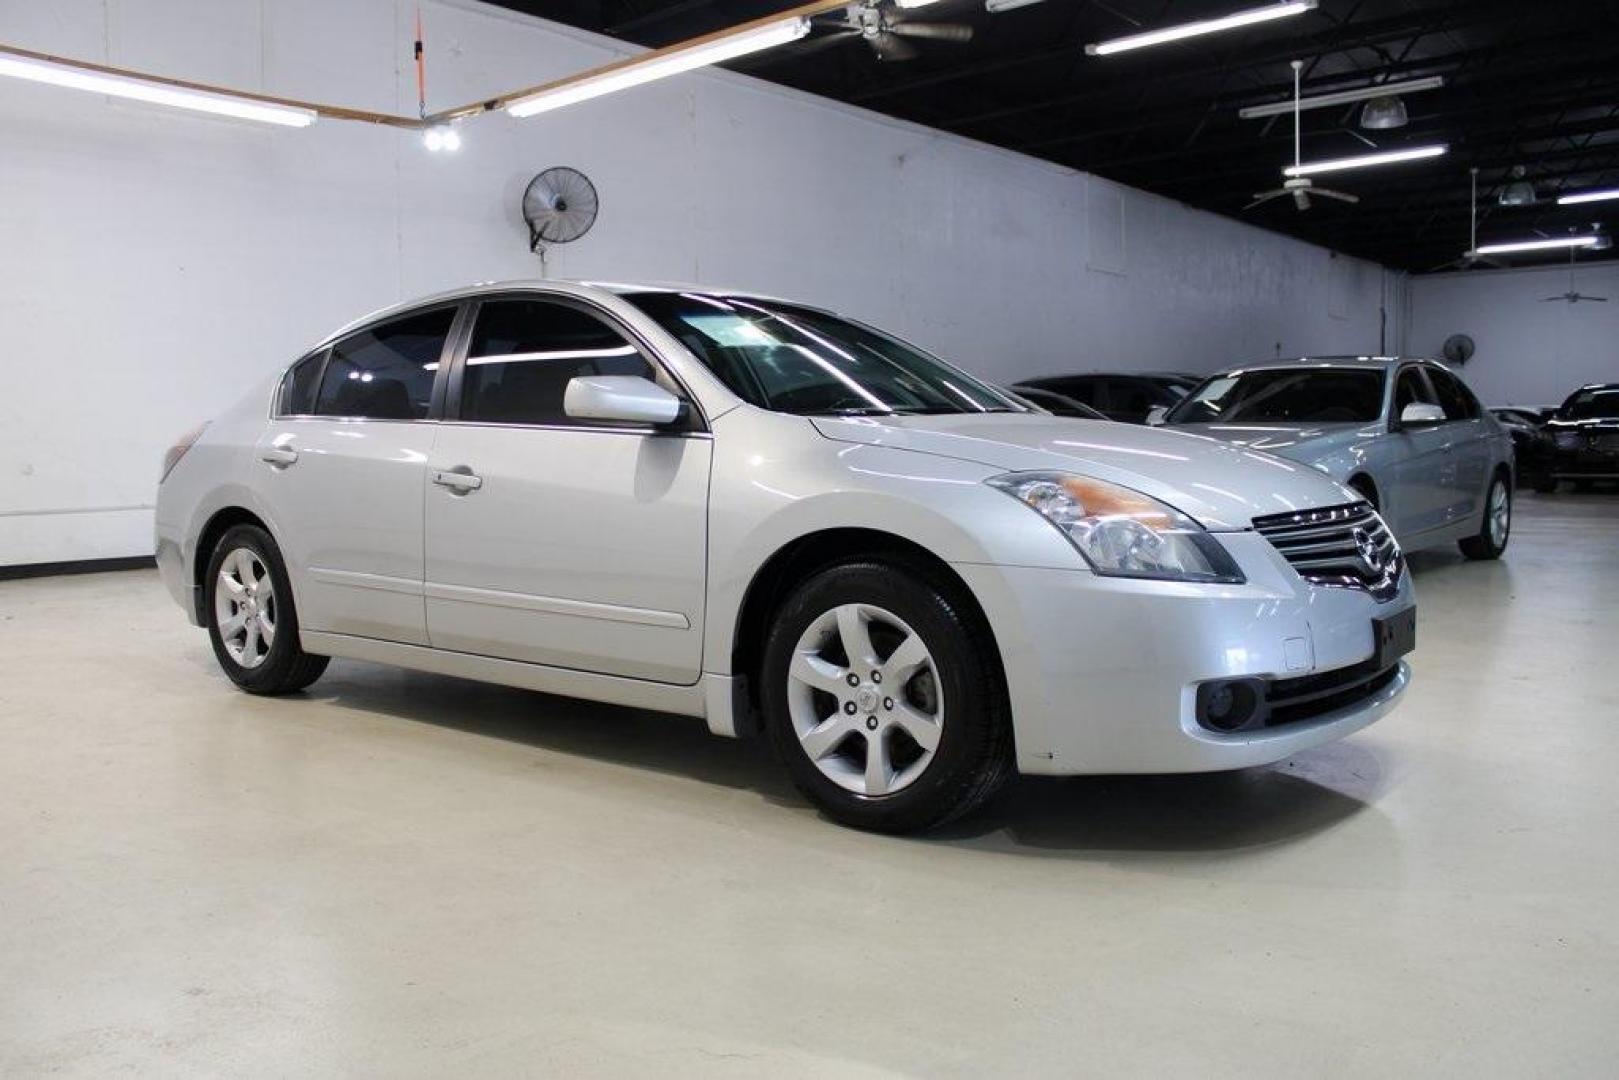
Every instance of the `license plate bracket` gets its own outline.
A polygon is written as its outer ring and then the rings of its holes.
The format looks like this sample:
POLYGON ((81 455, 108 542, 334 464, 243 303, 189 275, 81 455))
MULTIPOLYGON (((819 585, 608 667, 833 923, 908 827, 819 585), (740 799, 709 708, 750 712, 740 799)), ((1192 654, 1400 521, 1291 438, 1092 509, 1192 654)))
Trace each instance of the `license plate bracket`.
POLYGON ((1416 610, 1414 606, 1392 616, 1372 620, 1375 668, 1381 669, 1390 665, 1404 655, 1414 650, 1416 643, 1416 610))

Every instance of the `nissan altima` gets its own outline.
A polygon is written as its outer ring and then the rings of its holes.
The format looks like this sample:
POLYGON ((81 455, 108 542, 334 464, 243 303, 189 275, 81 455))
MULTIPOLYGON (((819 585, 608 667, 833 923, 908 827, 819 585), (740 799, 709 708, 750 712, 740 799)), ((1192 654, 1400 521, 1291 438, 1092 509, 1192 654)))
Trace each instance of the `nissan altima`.
POLYGON ((1173 408, 1148 420, 1309 465, 1347 485, 1384 516, 1407 552, 1455 541, 1467 558, 1498 559, 1509 543, 1515 478, 1512 437, 1453 372, 1431 360, 1361 356, 1317 358, 1246 365, 1212 375, 1173 408))
POLYGON ((1303 464, 1177 432, 1050 416, 886 333, 813 306, 729 292, 543 282, 480 286, 389 309, 341 329, 174 446, 166 457, 156 508, 156 553, 166 585, 193 622, 206 628, 223 673, 250 694, 282 694, 308 687, 337 656, 699 717, 722 736, 765 732, 808 799, 843 823, 886 831, 923 830, 975 807, 1012 774, 1196 772, 1266 764, 1363 728, 1385 714, 1407 688, 1416 612, 1400 548, 1365 498, 1303 464))

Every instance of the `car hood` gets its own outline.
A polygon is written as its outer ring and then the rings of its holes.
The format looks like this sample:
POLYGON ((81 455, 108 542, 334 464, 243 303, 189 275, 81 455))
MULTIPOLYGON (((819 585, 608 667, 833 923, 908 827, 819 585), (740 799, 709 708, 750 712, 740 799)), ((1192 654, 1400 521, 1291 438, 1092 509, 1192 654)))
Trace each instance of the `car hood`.
POLYGON ((1235 446, 1276 454, 1309 464, 1332 452, 1376 437, 1385 432, 1380 424, 1335 423, 1298 424, 1258 423, 1207 423, 1176 425, 1175 430, 1208 436, 1235 446))
POLYGON ((1353 502, 1355 495, 1312 468, 1196 434, 1124 424, 1038 415, 999 413, 865 418, 812 418, 812 423, 827 439, 901 449, 972 461, 1006 471, 1062 470, 1080 473, 1133 488, 1176 507, 1211 530, 1247 529, 1253 517, 1353 502))

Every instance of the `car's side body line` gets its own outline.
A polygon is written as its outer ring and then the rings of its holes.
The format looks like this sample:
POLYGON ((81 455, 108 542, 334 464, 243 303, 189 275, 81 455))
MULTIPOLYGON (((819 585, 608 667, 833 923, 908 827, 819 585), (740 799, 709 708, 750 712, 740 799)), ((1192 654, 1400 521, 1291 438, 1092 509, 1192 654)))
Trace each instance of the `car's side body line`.
POLYGON ((300 634, 303 650, 314 654, 395 665, 419 671, 453 676, 594 701, 697 717, 705 715, 705 688, 701 682, 685 686, 476 655, 350 635, 305 630, 300 634))

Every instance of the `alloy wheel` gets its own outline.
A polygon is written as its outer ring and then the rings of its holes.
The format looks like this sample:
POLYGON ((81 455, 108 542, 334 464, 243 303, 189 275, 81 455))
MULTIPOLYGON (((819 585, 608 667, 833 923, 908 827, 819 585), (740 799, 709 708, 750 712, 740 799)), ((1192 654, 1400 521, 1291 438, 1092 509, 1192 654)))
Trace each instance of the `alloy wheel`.
POLYGON ((787 672, 789 714, 801 748, 822 774, 846 790, 865 796, 890 796, 917 781, 933 761, 939 746, 945 715, 940 678, 933 656, 919 634, 891 612, 871 604, 849 603, 832 608, 813 620, 800 637, 787 672))
POLYGON ((1502 547, 1506 542, 1510 527, 1511 506, 1509 493, 1505 483, 1497 479, 1491 490, 1489 510, 1489 525, 1491 544, 1498 548, 1502 547))
POLYGON ((273 580, 262 558, 249 547, 239 547, 232 550, 221 563, 216 582, 214 606, 216 625, 226 651, 232 660, 244 668, 256 668, 266 659, 274 642, 276 619, 276 600, 273 580))

